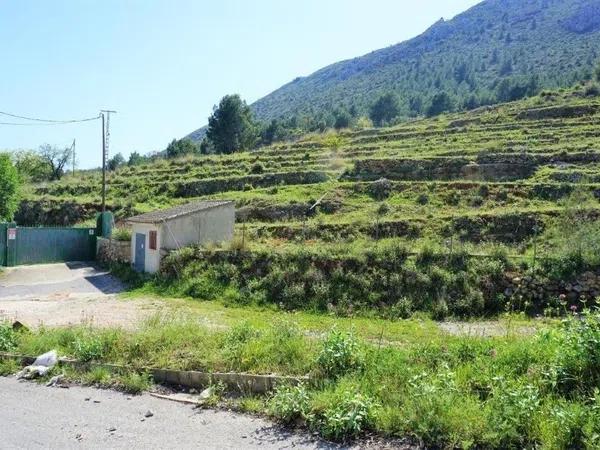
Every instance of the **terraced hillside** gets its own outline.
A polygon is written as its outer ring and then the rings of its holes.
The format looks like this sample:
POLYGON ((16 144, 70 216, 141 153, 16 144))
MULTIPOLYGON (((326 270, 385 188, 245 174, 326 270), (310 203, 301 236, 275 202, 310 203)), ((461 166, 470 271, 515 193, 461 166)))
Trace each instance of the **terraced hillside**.
MULTIPOLYGON (((227 198, 237 201, 240 231, 243 226, 247 243, 282 246, 295 242, 315 244, 388 238, 432 238, 446 240, 454 237, 467 242, 497 241, 518 246, 542 229, 547 221, 561 210, 560 202, 577 187, 600 194, 600 98, 585 96, 581 90, 549 93, 524 101, 479 109, 468 113, 411 122, 394 128, 374 129, 310 136, 301 141, 233 155, 158 161, 149 165, 128 167, 111 174, 108 198, 109 206, 119 218, 160 207, 206 198, 227 198)), ((17 218, 20 223, 74 223, 91 219, 100 202, 100 173, 89 173, 30 188, 17 218)), ((598 205, 591 203, 589 209, 595 212, 598 205)))

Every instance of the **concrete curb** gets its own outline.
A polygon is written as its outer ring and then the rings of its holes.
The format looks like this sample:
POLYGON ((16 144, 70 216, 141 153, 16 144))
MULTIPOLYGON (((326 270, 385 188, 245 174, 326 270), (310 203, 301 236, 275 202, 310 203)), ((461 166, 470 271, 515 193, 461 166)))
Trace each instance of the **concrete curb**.
MULTIPOLYGON (((112 372, 131 371, 149 373, 157 384, 164 384, 177 385, 197 389, 202 389, 212 384, 221 382, 229 389, 244 393, 264 394, 272 390, 279 384, 291 384, 296 385, 303 382, 309 382, 310 378, 306 376, 302 377, 295 377, 271 375, 259 375, 235 373, 214 373, 153 368, 136 368, 129 366, 102 363, 86 362, 63 357, 59 359, 59 365, 71 367, 82 370, 97 368, 103 368, 112 372)), ((31 356, 0 352, 0 359, 14 359, 25 365, 32 364, 36 358, 31 356)))

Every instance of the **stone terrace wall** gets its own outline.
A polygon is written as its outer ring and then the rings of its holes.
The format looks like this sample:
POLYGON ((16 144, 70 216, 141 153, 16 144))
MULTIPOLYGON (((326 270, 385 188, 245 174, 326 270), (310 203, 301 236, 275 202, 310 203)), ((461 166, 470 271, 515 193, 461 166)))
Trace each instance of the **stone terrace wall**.
POLYGON ((112 239, 98 238, 97 243, 97 260, 104 263, 131 263, 131 243, 128 241, 119 241, 112 239))

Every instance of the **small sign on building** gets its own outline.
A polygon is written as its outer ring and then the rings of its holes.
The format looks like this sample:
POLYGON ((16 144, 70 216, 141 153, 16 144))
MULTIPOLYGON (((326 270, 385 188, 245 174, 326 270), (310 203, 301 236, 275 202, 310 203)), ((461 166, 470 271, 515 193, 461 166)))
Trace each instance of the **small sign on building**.
POLYGON ((7 236, 8 240, 16 240, 16 236, 17 232, 16 228, 9 228, 7 231, 7 236))

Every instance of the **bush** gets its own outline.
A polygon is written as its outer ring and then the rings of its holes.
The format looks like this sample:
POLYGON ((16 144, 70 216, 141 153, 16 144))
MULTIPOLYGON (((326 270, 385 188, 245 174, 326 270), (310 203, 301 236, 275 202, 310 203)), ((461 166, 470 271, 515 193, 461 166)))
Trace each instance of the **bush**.
POLYGON ((369 189, 370 195, 376 200, 381 201, 387 199, 391 195, 392 185, 390 181, 384 178, 376 181, 370 184, 369 189))
POLYGON ((21 368, 14 359, 0 359, 0 377, 12 375, 18 372, 21 368))
POLYGON ((429 198, 427 194, 419 194, 416 201, 419 205, 425 205, 429 203, 429 198))
POLYGON ((373 427, 375 420, 375 403, 371 398, 360 393, 349 391, 345 391, 340 395, 335 396, 331 404, 314 420, 313 425, 323 437, 337 441, 346 441, 357 436, 373 427))
POLYGON ((253 164, 251 168, 251 173, 254 174, 260 174, 264 173, 264 167, 261 163, 257 162, 258 163, 253 164))
POLYGON ((310 397, 304 385, 300 384, 295 386, 282 385, 277 387, 273 396, 269 402, 268 410, 271 416, 286 424, 292 424, 299 420, 305 420, 309 417, 310 409, 310 397))
POLYGON ((121 241, 131 241, 132 232, 131 229, 125 228, 117 228, 113 230, 112 237, 114 240, 121 241))
POLYGON ((344 333, 333 329, 323 341, 321 350, 317 358, 317 367, 323 377, 331 379, 335 379, 349 372, 361 369, 364 363, 364 358, 358 342, 353 333, 344 333))
POLYGON ((490 428, 495 431, 491 439, 494 443, 494 448, 526 448, 534 444, 529 440, 528 432, 532 427, 533 422, 540 406, 540 394, 537 388, 529 384, 522 385, 509 383, 500 378, 497 385, 493 389, 491 398, 487 405, 487 412, 490 428))
POLYGON ((600 87, 598 84, 594 83, 587 86, 586 87, 584 91, 584 95, 588 97, 595 97, 600 96, 600 87))
POLYGON ((570 319, 565 322, 563 332, 557 337, 560 350, 557 356, 556 364, 553 372, 555 377, 552 383, 556 385, 560 392, 566 395, 582 392, 590 394, 600 385, 600 313, 586 315, 582 320, 570 319))
POLYGON ((378 208, 377 210, 377 214, 381 216, 388 214, 390 211, 390 206, 386 203, 381 203, 378 208))
POLYGON ((0 325, 0 351, 7 352, 13 351, 16 347, 17 343, 16 342, 16 334, 13 329, 11 325, 7 322, 2 322, 0 325))
POLYGON ((81 361, 85 362, 102 359, 105 354, 105 345, 100 336, 89 334, 91 335, 82 335, 77 337, 73 344, 73 356, 81 361))

